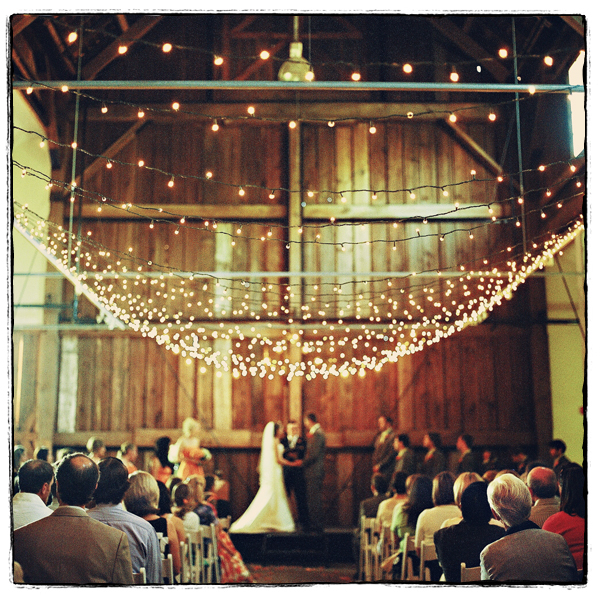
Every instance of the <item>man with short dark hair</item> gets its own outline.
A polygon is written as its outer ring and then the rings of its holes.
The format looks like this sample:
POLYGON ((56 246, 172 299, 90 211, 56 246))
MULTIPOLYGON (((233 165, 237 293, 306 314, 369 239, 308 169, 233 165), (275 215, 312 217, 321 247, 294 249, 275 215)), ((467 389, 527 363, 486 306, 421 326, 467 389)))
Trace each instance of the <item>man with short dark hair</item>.
POLYGON ((540 527, 542 527, 547 518, 556 513, 560 510, 560 502, 558 496, 558 484, 556 475, 552 469, 540 466, 536 466, 527 474, 527 485, 529 489, 534 503, 531 510, 530 520, 534 522, 540 527))
POLYGON ((125 510, 121 503, 126 492, 130 485, 128 469, 122 461, 114 457, 109 457, 102 460, 98 465, 100 473, 100 478, 94 496, 96 506, 87 511, 89 516, 105 524, 124 532, 128 536, 133 572, 140 572, 141 567, 145 567, 148 583, 162 583, 162 571, 160 547, 156 531, 149 522, 138 516, 125 510))
POLYGON ((384 476, 388 485, 394 471, 396 454, 394 447, 395 434, 392 427, 393 423, 391 418, 382 414, 378 419, 378 432, 373 441, 374 451, 372 457, 372 465, 373 473, 379 473, 384 476))
POLYGON ((306 496, 308 508, 309 529, 318 532, 322 532, 324 515, 322 501, 323 485, 325 473, 326 436, 314 413, 308 413, 304 419, 304 424, 307 430, 307 443, 306 452, 302 464, 306 487, 306 496))
POLYGON ((560 439, 554 439, 548 443, 550 454, 553 460, 552 467, 557 477, 559 477, 563 468, 571 462, 565 454, 567 447, 564 441, 560 439))
POLYGON ((22 464, 18 472, 17 478, 19 492, 13 496, 12 504, 13 514, 13 529, 17 529, 50 515, 52 511, 47 505, 51 492, 54 475, 53 467, 46 461, 39 459, 31 459, 22 464))
POLYGON ((503 538, 486 546, 481 553, 481 579, 508 582, 578 582, 576 565, 565 539, 561 536, 541 529, 529 519, 532 501, 530 493, 524 482, 512 474, 504 474, 495 478, 488 486, 487 495, 494 517, 502 522, 506 532, 503 538))
POLYGON ((133 574, 128 541, 126 534, 89 517, 84 507, 91 499, 99 478, 98 466, 85 454, 77 453, 66 456, 58 465, 55 472, 57 494, 60 505, 51 515, 14 531, 14 559, 23 569, 25 584, 61 584, 65 585, 88 584, 133 584, 133 574))

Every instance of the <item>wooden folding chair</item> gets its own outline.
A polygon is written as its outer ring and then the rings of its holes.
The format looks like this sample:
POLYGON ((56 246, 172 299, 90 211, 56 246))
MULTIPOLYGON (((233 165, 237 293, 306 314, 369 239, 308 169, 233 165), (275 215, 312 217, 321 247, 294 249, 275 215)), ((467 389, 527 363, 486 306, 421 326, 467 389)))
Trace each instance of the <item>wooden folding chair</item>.
POLYGON ((146 571, 145 567, 140 567, 140 571, 137 573, 133 573, 133 577, 134 585, 143 585, 147 583, 146 571))
POLYGON ((431 577, 430 573, 429 568, 426 567, 425 563, 429 561, 437 561, 437 555, 434 542, 421 542, 420 561, 419 581, 431 581, 431 577))
POLYGON ((473 582, 481 580, 481 568, 479 565, 474 567, 467 568, 466 563, 462 562, 461 565, 461 582, 473 582))
POLYGON ((414 574, 412 558, 408 555, 415 552, 415 537, 406 532, 404 537, 400 543, 400 549, 402 553, 401 580, 404 581, 418 580, 418 576, 414 574))
POLYGON ((366 581, 373 581, 374 575, 374 567, 373 544, 375 537, 375 533, 376 519, 362 516, 361 521, 360 537, 359 556, 360 571, 359 575, 361 580, 366 581))
POLYGON ((205 572, 204 580, 208 583, 221 583, 221 575, 219 563, 216 528, 215 524, 211 522, 211 526, 201 525, 200 530, 202 536, 205 541, 204 548, 206 549, 204 558, 205 572))
POLYGON ((187 542, 187 536, 186 538, 186 542, 182 541, 180 543, 180 550, 181 570, 179 576, 179 582, 183 584, 184 583, 191 583, 191 559, 189 550, 189 546, 187 542))
POLYGON ((161 558, 162 568, 162 573, 163 581, 167 580, 166 582, 170 585, 174 585, 175 581, 173 565, 173 558, 171 553, 169 553, 166 558, 161 558))
POLYGON ((393 551, 393 541, 391 529, 390 525, 383 525, 379 532, 379 537, 378 546, 379 550, 377 558, 377 574, 376 576, 377 580, 388 579, 387 574, 383 572, 382 565, 386 559, 392 555, 393 551))

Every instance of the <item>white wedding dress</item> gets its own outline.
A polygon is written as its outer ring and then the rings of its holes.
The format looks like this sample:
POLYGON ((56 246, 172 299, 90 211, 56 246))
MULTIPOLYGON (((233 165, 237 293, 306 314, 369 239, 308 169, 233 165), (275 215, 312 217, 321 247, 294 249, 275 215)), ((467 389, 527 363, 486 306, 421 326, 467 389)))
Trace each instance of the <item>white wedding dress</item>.
MULTIPOLYGON (((283 472, 281 464, 277 461, 275 456, 276 448, 274 433, 274 422, 269 422, 265 427, 263 434, 260 461, 260 486, 257 494, 243 515, 230 526, 229 533, 295 532, 295 524, 289 506, 283 482, 283 472)), ((278 448, 280 457, 283 451, 283 446, 279 443, 278 448)))

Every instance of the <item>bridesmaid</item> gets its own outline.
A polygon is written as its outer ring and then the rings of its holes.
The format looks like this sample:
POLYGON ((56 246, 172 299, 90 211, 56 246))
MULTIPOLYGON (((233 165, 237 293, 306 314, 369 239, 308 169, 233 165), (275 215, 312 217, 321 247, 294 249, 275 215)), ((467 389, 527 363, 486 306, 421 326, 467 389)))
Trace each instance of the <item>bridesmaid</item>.
POLYGON ((190 417, 185 419, 182 425, 182 436, 170 447, 168 457, 169 461, 179 465, 173 475, 183 481, 192 475, 199 475, 204 476, 204 471, 203 464, 212 458, 210 451, 200 446, 200 423, 190 417))

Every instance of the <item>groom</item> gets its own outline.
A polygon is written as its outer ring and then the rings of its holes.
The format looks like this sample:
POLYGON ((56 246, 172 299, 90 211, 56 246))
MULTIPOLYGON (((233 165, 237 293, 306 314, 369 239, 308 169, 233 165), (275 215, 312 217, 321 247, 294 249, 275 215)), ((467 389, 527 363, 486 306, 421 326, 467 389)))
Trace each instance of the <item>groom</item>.
POLYGON ((324 475, 324 462, 326 447, 326 440, 325 435, 314 413, 308 413, 304 418, 304 424, 307 430, 307 447, 303 462, 304 477, 306 484, 307 502, 308 506, 309 526, 310 530, 318 532, 322 532, 323 528, 323 520, 322 498, 324 475))
MULTIPOLYGON (((293 492, 295 498, 299 523, 301 528, 304 530, 308 529, 309 524, 308 517, 308 511, 306 497, 306 486, 302 466, 283 466, 285 490, 290 499, 293 492)), ((300 429, 299 424, 295 421, 290 421, 287 425, 287 435, 282 437, 281 441, 284 448, 283 458, 292 462, 303 459, 306 451, 306 443, 303 437, 300 436, 300 429)))

